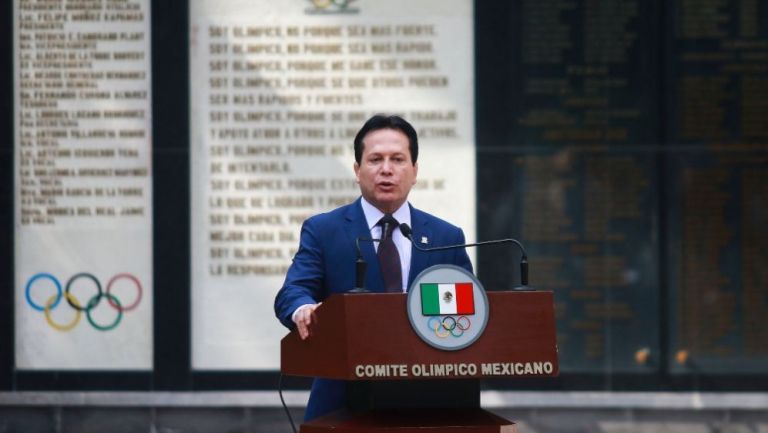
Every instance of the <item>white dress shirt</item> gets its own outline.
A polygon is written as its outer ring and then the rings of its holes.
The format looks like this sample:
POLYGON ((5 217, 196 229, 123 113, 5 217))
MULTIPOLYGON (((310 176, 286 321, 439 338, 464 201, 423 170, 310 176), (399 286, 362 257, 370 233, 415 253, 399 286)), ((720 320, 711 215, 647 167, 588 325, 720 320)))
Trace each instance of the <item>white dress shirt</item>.
MULTIPOLYGON (((397 248, 400 257, 402 281, 402 292, 407 291, 407 287, 412 250, 412 246, 409 240, 404 237, 397 227, 393 232, 392 238, 397 248)), ((385 214, 368 202, 362 197, 361 202, 362 208, 370 231, 371 237, 375 239, 380 239, 382 234, 382 227, 377 224, 385 214)), ((403 205, 392 214, 399 224, 405 223, 411 226, 411 220, 410 207, 406 201, 403 205)), ((378 250, 378 242, 374 242, 375 249, 378 250)))

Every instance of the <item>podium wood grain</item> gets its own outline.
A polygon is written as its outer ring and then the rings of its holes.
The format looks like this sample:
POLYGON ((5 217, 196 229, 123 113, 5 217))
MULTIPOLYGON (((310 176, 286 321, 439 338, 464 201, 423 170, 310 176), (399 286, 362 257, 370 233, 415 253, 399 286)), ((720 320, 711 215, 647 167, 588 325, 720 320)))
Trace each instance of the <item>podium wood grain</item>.
MULTIPOLYGON (((330 296, 316 311, 318 322, 312 337, 302 341, 294 330, 281 341, 281 372, 287 375, 319 377, 350 380, 374 380, 378 378, 360 378, 355 375, 355 365, 393 364, 473 363, 478 365, 477 375, 464 377, 494 377, 481 374, 480 363, 552 362, 552 373, 536 376, 557 376, 558 368, 553 301, 552 292, 538 291, 534 292, 489 292, 489 319, 485 331, 475 343, 464 349, 456 351, 445 351, 436 349, 422 341, 411 327, 406 311, 406 294, 347 294, 330 296)), ((398 377, 385 377, 380 379, 392 380, 398 377)), ((514 377, 525 377, 521 374, 514 377)))

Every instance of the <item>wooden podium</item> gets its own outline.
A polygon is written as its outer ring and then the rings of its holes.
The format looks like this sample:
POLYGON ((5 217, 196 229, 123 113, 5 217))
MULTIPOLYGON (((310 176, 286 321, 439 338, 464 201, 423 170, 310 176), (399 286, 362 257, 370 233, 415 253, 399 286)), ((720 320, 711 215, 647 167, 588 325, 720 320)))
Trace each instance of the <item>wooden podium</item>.
POLYGON ((411 327, 406 310, 406 294, 387 294, 377 293, 332 295, 316 311, 318 320, 311 338, 302 342, 295 330, 281 341, 281 372, 286 375, 318 377, 351 381, 347 408, 302 424, 301 433, 337 432, 395 432, 400 433, 423 432, 515 432, 515 424, 480 408, 479 399, 479 379, 486 377, 548 377, 558 375, 558 364, 552 291, 520 291, 516 292, 488 292, 489 312, 487 325, 482 335, 471 345, 461 350, 447 351, 434 348, 423 341, 411 327))

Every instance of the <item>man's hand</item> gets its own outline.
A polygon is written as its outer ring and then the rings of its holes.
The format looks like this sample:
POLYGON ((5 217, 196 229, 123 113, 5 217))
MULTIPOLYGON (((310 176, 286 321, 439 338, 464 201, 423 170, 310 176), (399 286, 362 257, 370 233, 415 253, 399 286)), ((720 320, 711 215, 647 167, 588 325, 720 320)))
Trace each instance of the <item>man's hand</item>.
POLYGON ((300 338, 304 340, 312 335, 312 329, 317 323, 317 318, 315 311, 321 303, 316 304, 309 304, 299 307, 295 313, 293 319, 297 326, 300 338))

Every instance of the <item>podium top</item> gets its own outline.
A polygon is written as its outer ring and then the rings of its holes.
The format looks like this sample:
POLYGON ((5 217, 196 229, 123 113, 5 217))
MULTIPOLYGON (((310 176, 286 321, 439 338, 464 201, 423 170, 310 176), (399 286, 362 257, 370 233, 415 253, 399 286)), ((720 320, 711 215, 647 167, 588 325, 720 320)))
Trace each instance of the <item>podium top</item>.
POLYGON ((472 378, 491 377, 538 377, 557 376, 559 369, 558 364, 552 291, 530 292, 488 292, 489 316, 485 332, 471 345, 458 351, 443 351, 426 344, 411 327, 406 310, 406 294, 393 293, 343 294, 330 296, 316 311, 318 321, 312 337, 302 342, 296 330, 290 333, 281 341, 281 372, 286 375, 309 376, 349 380, 388 380, 472 378))

